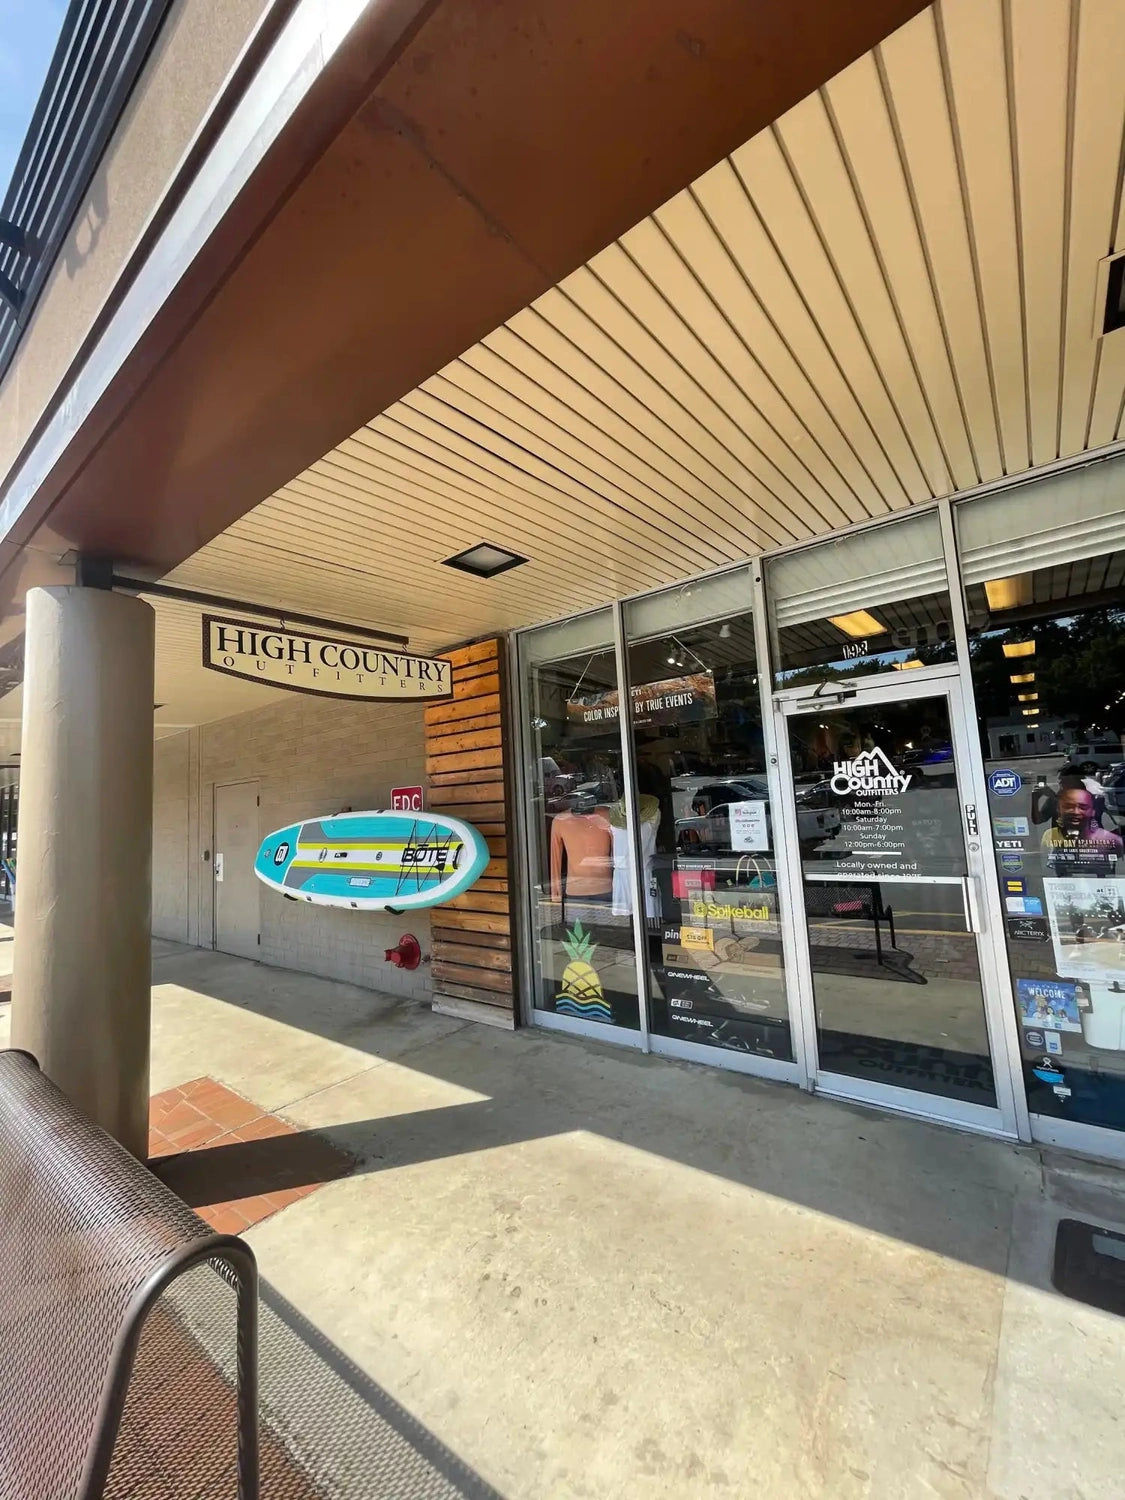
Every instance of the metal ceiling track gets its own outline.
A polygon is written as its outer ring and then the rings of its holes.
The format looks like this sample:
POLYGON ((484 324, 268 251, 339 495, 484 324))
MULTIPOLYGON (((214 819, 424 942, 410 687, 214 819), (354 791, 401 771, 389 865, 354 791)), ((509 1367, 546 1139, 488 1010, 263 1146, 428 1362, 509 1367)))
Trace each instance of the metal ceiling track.
POLYGON ((409 646, 409 637, 353 624, 295 612, 269 605, 201 592, 174 585, 123 576, 111 571, 99 576, 90 569, 88 560, 84 559, 85 567, 79 566, 78 581, 86 586, 108 587, 125 592, 188 603, 207 608, 233 611, 274 620, 285 626, 294 625, 329 631, 343 636, 360 637, 403 648, 409 646))

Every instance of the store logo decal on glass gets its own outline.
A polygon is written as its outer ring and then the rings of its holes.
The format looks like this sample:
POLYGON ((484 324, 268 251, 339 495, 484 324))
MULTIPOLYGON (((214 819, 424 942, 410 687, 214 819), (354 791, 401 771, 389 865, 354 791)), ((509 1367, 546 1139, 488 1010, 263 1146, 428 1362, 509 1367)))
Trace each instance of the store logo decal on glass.
POLYGON ((885 753, 878 746, 862 752, 852 760, 833 762, 833 774, 830 784, 834 793, 842 795, 852 792, 861 792, 879 796, 896 796, 905 791, 912 778, 910 774, 897 772, 885 753))

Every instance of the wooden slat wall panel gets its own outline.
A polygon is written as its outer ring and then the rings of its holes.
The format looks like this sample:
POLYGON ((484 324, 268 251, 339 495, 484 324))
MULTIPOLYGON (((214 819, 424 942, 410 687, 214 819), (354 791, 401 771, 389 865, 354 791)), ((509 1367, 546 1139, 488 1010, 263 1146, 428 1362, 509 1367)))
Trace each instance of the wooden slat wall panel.
POLYGON ((425 709, 426 765, 431 806, 466 820, 486 834, 492 861, 471 891, 434 911, 431 926, 432 972, 436 1003, 444 996, 489 1006, 515 1016, 513 945, 510 908, 505 761, 501 717, 505 679, 501 643, 494 639, 443 654, 453 663, 453 701, 425 709))

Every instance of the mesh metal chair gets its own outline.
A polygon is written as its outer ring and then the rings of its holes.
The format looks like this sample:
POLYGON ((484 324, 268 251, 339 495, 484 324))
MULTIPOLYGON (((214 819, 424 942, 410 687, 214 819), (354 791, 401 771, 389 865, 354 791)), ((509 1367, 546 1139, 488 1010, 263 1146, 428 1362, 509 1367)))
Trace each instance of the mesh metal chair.
POLYGON ((217 1234, 114 1140, 77 1110, 25 1052, 0 1052, 0 1472, 0 1497, 18 1500, 258 1500, 257 1371, 257 1273, 251 1249, 236 1238, 217 1234))

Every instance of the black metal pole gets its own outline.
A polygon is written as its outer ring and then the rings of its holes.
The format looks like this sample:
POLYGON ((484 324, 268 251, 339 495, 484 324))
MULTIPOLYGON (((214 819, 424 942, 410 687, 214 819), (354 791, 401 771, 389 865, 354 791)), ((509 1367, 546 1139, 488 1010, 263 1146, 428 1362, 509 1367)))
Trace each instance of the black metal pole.
POLYGON ((304 614, 259 603, 210 594, 162 583, 128 577, 113 573, 111 577, 112 587, 126 592, 202 605, 212 608, 238 611, 282 622, 329 630, 343 635, 360 636, 403 648, 409 645, 409 637, 361 626, 304 614))

